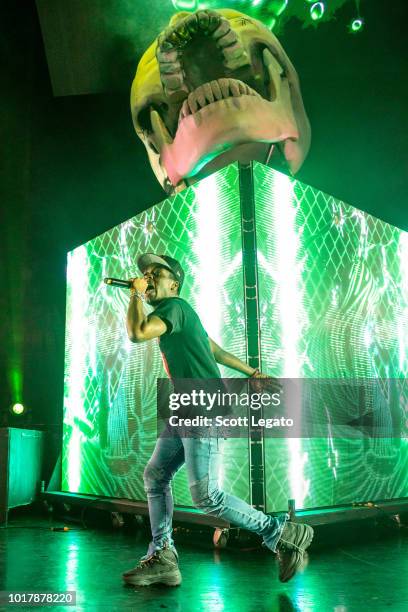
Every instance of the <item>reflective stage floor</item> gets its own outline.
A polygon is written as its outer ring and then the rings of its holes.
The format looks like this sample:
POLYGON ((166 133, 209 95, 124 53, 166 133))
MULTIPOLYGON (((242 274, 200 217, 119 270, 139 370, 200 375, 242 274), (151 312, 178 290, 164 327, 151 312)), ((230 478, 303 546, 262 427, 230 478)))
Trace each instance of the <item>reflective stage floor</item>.
MULTIPOLYGON (((94 528, 82 529, 71 524, 68 532, 51 532, 49 520, 39 515, 11 512, 8 527, 0 529, 0 590, 40 592, 75 590, 77 599, 77 606, 40 607, 45 610, 133 610, 137 612, 166 610, 170 612, 187 611, 223 612, 302 611, 342 612, 379 611, 407 612, 408 607, 408 531, 406 527, 391 533, 372 533, 364 536, 361 529, 355 529, 356 537, 334 538, 332 532, 317 533, 311 549, 308 567, 285 586, 278 581, 274 555, 260 548, 260 540, 218 550, 212 547, 210 531, 204 538, 175 534, 183 581, 180 587, 148 587, 133 589, 122 585, 121 573, 135 565, 137 559, 146 552, 148 537, 146 530, 138 531, 94 528)), ((33 608, 12 606, 0 610, 33 608)), ((65 524, 54 519, 53 525, 65 524)))

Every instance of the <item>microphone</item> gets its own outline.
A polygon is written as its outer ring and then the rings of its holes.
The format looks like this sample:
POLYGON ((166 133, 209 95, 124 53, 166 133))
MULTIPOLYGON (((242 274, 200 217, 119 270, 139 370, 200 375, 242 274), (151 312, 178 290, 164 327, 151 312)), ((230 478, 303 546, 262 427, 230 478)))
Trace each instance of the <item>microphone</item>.
POLYGON ((133 285, 131 281, 113 278, 107 277, 109 278, 104 278, 104 282, 105 284, 117 287, 125 288, 129 288, 133 285))

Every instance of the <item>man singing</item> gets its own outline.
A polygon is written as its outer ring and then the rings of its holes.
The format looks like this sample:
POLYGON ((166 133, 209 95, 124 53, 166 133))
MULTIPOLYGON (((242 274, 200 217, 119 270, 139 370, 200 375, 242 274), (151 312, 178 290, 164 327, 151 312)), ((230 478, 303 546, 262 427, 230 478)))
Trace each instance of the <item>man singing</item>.
MULTIPOLYGON (((237 526, 262 535, 264 545, 277 554, 279 563, 279 577, 282 582, 288 581, 302 564, 305 551, 312 541, 313 529, 308 525, 289 522, 287 513, 275 518, 255 509, 244 501, 219 489, 218 484, 218 471, 223 439, 217 436, 193 437, 181 437, 176 435, 171 437, 159 437, 152 455, 144 471, 144 487, 147 495, 152 537, 147 553, 136 567, 124 573, 123 578, 127 584, 138 586, 160 583, 173 586, 179 585, 182 579, 178 564, 178 554, 172 538, 173 501, 170 483, 177 470, 185 463, 191 495, 194 505, 205 513, 219 517, 237 526)), ((261 378, 265 376, 216 344, 206 333, 197 314, 187 301, 179 296, 184 280, 184 272, 179 262, 169 256, 147 253, 138 258, 138 266, 143 276, 132 280, 131 293, 126 322, 128 335, 131 341, 138 343, 158 338, 164 364, 170 378, 205 379, 221 378, 218 363, 255 378, 261 378), (144 301, 154 307, 153 313, 146 315, 143 306, 144 301)))

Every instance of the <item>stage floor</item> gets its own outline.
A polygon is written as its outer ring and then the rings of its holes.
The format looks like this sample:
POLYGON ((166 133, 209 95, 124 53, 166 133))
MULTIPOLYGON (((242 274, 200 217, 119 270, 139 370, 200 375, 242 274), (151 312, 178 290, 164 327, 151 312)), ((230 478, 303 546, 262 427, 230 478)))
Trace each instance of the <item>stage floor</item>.
MULTIPOLYGON (((147 532, 117 531, 105 529, 80 529, 74 526, 67 532, 52 532, 46 518, 19 512, 11 512, 8 528, 0 529, 0 590, 40 592, 75 590, 77 594, 77 606, 40 607, 45 610, 132 610, 139 612, 167 609, 171 612, 182 611, 228 612, 238 610, 242 612, 332 611, 336 612, 385 611, 402 612, 408 610, 408 528, 386 537, 375 536, 364 542, 330 546, 320 540, 311 550, 308 567, 285 586, 278 581, 274 555, 262 549, 245 549, 237 545, 217 552, 209 542, 187 540, 176 541, 183 580, 181 587, 146 587, 135 590, 122 585, 121 573, 135 565, 136 560, 146 552, 147 532)), ((63 525, 54 519, 53 525, 63 525)))

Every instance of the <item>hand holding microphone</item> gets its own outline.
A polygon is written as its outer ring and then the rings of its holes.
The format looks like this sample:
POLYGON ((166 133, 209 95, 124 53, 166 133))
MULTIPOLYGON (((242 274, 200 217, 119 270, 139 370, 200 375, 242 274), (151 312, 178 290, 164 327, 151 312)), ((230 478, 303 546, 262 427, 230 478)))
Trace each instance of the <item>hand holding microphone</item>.
POLYGON ((144 295, 147 288, 148 284, 144 277, 138 278, 134 278, 127 280, 113 278, 109 277, 104 279, 105 284, 115 287, 125 288, 129 288, 132 294, 136 292, 144 295))
POLYGON ((145 294, 148 284, 147 280, 143 277, 139 278, 130 279, 131 286, 130 284, 131 293, 135 292, 145 294))

